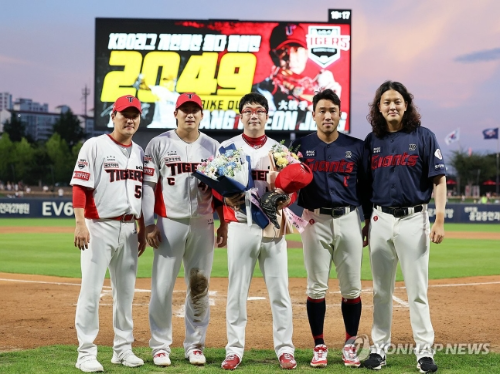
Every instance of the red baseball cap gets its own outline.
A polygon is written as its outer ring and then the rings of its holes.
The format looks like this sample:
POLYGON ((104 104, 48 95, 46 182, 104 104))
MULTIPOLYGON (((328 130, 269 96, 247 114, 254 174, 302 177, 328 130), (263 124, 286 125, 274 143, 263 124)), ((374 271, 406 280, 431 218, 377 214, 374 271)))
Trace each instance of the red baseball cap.
POLYGON ((289 44, 296 44, 302 47, 307 48, 306 35, 305 31, 300 25, 294 24, 278 24, 272 31, 270 38, 270 46, 271 50, 280 49, 289 44))
POLYGON ((113 111, 120 112, 124 111, 125 109, 133 107, 134 108, 138 109, 139 112, 142 113, 142 109, 141 102, 135 97, 131 95, 127 95, 125 96, 119 97, 115 102, 113 106, 113 111))
POLYGON ((295 163, 287 166, 281 171, 279 173, 275 181, 275 187, 282 189, 286 193, 291 193, 296 192, 301 189, 305 187, 312 182, 313 178, 313 174, 310 168, 306 164, 300 163, 295 163))
POLYGON ((191 102, 196 104, 202 109, 203 109, 203 105, 201 99, 197 94, 193 93, 182 93, 178 98, 176 104, 176 110, 181 106, 186 103, 191 102))

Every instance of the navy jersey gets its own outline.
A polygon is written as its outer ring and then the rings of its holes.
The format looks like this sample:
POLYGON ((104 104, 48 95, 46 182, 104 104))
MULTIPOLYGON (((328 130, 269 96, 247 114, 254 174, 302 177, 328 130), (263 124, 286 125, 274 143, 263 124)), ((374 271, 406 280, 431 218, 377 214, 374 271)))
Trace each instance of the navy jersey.
POLYGON ((367 169, 367 175, 372 188, 371 202, 376 205, 392 207, 405 207, 429 203, 433 189, 433 177, 440 175, 445 175, 445 163, 434 133, 424 127, 419 127, 410 133, 402 131, 387 134, 381 138, 377 138, 372 132, 365 138, 365 152, 368 158, 367 169))
POLYGON ((328 208, 352 205, 357 207, 361 204, 358 179, 363 172, 363 141, 341 133, 335 141, 329 144, 321 140, 315 132, 293 142, 292 149, 302 153, 301 161, 307 164, 313 172, 313 181, 299 192, 298 205, 304 208, 311 210, 322 207, 328 208))

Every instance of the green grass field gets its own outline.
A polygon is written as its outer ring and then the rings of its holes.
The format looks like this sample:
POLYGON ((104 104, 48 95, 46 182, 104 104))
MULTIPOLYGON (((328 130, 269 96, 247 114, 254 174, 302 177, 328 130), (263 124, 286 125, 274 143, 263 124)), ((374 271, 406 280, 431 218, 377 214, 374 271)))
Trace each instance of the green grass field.
MULTIPOLYGON (((7 233, 0 235, 0 272, 20 273, 80 278, 79 251, 73 245, 73 236, 70 232, 65 234, 35 233, 11 234, 7 233)), ((431 253, 429 275, 430 279, 440 279, 470 276, 491 275, 500 275, 500 242, 493 240, 454 239, 446 239, 443 243, 437 245, 431 244, 431 253)), ((70 219, 0 219, 0 226, 45 227, 53 227, 57 226, 74 227, 74 221, 70 219)), ((306 273, 303 264, 303 254, 301 248, 289 248, 289 277, 305 277, 306 273)), ((227 253, 226 248, 217 248, 215 251, 212 277, 227 277, 227 253)), ((446 231, 462 231, 499 232, 499 225, 487 224, 447 224, 446 231)), ((153 253, 153 249, 149 246, 139 261, 138 277, 150 277, 153 253)), ((371 280, 371 275, 368 252, 366 247, 363 255, 362 280, 371 280)), ((287 240, 291 242, 300 242, 300 234, 292 234, 287 236, 287 240)), ((261 272, 256 265, 255 276, 262 277, 261 272)), ((397 280, 403 280, 402 274, 398 268, 397 280)), ((332 277, 337 276, 332 269, 332 277)), ((184 276, 181 269, 180 276, 184 276)))
MULTIPOLYGON (((48 275, 78 278, 80 274, 79 251, 73 247, 73 234, 28 233, 24 234, 5 233, 0 235, 0 272, 48 275)), ((430 278, 435 279, 500 274, 500 242, 493 240, 480 240, 446 239, 441 245, 431 245, 430 278)), ((0 373, 10 374, 33 373, 75 373, 79 372, 74 366, 76 355, 76 346, 48 346, 30 350, 0 353, 0 373)), ((206 349, 208 364, 201 368, 191 366, 184 358, 182 348, 174 348, 172 355, 173 366, 166 369, 155 367, 152 363, 149 349, 141 347, 136 349, 137 354, 147 362, 143 367, 132 369, 109 363, 112 353, 111 347, 99 347, 99 359, 108 373, 151 373, 161 372, 182 373, 221 373, 220 364, 224 358, 224 349, 206 349)), ((441 373, 500 373, 500 355, 495 353, 483 355, 452 355, 439 353, 435 356, 441 373)), ((273 351, 269 350, 261 351, 251 350, 246 352, 242 365, 236 371, 243 373, 267 373, 282 372, 273 351)), ((0 219, 0 226, 47 227, 74 227, 74 221, 70 219, 0 219)), ((388 366, 381 371, 388 374, 397 373, 417 373, 414 355, 388 355, 388 366)), ((289 248, 289 277, 305 277, 302 248, 289 248)), ((485 224, 448 224, 445 228, 447 232, 455 231, 482 232, 499 232, 499 225, 485 224)), ((226 248, 215 250, 212 277, 227 277, 227 263, 226 248)), ((329 354, 329 367, 325 370, 345 373, 353 371, 342 364, 340 352, 331 350, 329 354)), ((138 277, 150 277, 152 260, 152 248, 148 248, 145 254, 140 258, 138 277)), ((298 372, 317 372, 317 369, 309 368, 310 350, 297 350, 298 372)), ((363 260, 362 275, 363 280, 371 280, 368 251, 365 247, 363 260)), ((300 235, 294 234, 287 237, 289 241, 300 241, 300 235)), ((402 280, 402 274, 398 268, 397 280, 402 280)), ((262 276, 257 266, 255 276, 262 276)), ((331 277, 335 277, 334 270, 331 277)))
MULTIPOLYGON (((73 346, 49 346, 30 350, 5 353, 0 353, 0 373, 5 374, 64 374, 81 372, 74 367, 76 352, 73 346)), ((155 367, 152 361, 149 348, 142 347, 134 349, 137 355, 145 360, 145 366, 133 369, 109 363, 112 353, 111 347, 99 347, 98 359, 104 367, 106 373, 135 373, 139 374, 152 373, 224 373, 220 366, 225 354, 224 349, 209 348, 204 351, 207 357, 207 364, 203 367, 193 367, 184 358, 183 348, 174 348, 171 355, 172 365, 168 368, 155 367)), ((439 353, 434 356, 439 367, 438 373, 460 374, 481 373, 500 373, 500 355, 492 353, 484 355, 454 355, 439 353)), ((250 350, 245 352, 242 364, 237 368, 236 373, 253 373, 257 374, 272 373, 283 373, 274 352, 269 350, 250 350)), ((309 363, 311 356, 311 350, 297 350, 295 355, 298 365, 295 372, 317 373, 322 372, 353 373, 354 369, 344 367, 340 351, 329 350, 329 366, 325 369, 310 368, 309 363)), ((406 373, 417 373, 415 356, 411 354, 387 355, 387 366, 380 371, 387 374, 406 373)), ((362 368, 358 372, 367 373, 371 371, 362 368)))

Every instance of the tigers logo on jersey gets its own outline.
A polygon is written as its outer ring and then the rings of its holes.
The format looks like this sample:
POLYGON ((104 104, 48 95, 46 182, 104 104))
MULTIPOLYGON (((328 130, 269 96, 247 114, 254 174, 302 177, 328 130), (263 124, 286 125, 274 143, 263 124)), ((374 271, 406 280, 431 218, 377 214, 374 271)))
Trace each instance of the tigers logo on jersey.
POLYGON ((80 159, 80 161, 79 159, 77 165, 79 169, 83 169, 88 166, 88 162, 84 159, 80 159))

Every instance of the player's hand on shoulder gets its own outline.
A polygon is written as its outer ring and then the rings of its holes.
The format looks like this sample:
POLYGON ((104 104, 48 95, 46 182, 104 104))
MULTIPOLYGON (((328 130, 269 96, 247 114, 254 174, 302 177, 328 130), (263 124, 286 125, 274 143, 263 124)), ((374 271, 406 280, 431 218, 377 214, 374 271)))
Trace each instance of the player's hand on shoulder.
POLYGON ((81 250, 84 250, 88 248, 88 245, 90 241, 90 235, 87 227, 84 221, 80 223, 77 223, 76 225, 74 237, 74 245, 81 250))
POLYGON ((146 226, 146 240, 148 245, 156 249, 158 248, 162 240, 161 239, 161 235, 160 231, 156 225, 148 225, 150 226, 146 226))

